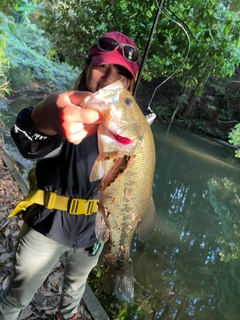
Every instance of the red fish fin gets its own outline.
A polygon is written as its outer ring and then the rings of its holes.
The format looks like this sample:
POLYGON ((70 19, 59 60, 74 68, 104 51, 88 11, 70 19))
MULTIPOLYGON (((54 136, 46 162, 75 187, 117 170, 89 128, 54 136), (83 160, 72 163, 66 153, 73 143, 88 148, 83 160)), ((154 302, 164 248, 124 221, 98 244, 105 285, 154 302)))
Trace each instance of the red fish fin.
POLYGON ((154 233, 155 232, 156 220, 156 210, 155 205, 153 199, 153 197, 151 197, 150 201, 147 207, 142 219, 138 224, 136 231, 136 235, 139 240, 141 241, 145 241, 151 237, 154 233))

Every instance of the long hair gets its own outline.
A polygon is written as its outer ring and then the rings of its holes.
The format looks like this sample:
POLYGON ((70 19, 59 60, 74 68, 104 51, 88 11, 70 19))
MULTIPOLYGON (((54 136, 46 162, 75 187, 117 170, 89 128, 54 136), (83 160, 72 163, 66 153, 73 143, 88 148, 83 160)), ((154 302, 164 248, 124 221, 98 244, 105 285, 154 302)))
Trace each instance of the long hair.
POLYGON ((91 62, 91 58, 87 57, 85 61, 85 65, 84 68, 76 80, 74 88, 74 90, 83 91, 88 91, 86 84, 86 78, 87 70, 91 62))
MULTIPOLYGON (((74 90, 83 91, 88 91, 86 84, 86 76, 88 68, 91 62, 91 58, 87 57, 85 61, 85 65, 84 68, 77 79, 74 86, 74 90)), ((130 72, 125 68, 119 65, 116 65, 117 69, 118 68, 122 75, 126 76, 130 81, 129 87, 126 89, 132 94, 133 92, 135 81, 132 76, 130 72)))

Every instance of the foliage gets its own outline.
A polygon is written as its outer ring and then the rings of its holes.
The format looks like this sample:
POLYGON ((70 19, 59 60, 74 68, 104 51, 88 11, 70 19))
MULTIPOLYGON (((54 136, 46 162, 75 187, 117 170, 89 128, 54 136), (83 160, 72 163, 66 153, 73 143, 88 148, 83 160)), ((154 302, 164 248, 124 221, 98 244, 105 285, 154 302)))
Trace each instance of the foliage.
POLYGON ((6 18, 7 17, 3 14, 12 14, 13 12, 17 12, 19 8, 19 5, 26 8, 27 4, 28 3, 24 0, 2 0, 0 4, 0 26, 1 24, 0 33, 0 88, 0 99, 6 100, 6 95, 10 95, 11 90, 8 78, 7 80, 6 70, 8 70, 10 63, 10 57, 7 56, 5 51, 7 35, 5 31, 4 30, 3 25, 7 26, 8 32, 13 32, 14 30, 14 25, 10 19, 6 18))
MULTIPOLYGON (((144 72, 144 78, 150 80, 154 77, 161 75, 169 75, 175 71, 182 62, 187 52, 188 43, 185 33, 173 19, 180 23, 186 28, 190 38, 191 50, 187 61, 179 71, 178 75, 183 85, 192 88, 206 81, 206 74, 211 74, 222 77, 232 75, 240 60, 239 54, 239 33, 240 29, 238 9, 240 5, 235 1, 227 1, 219 3, 212 0, 189 0, 184 2, 168 0, 164 4, 163 11, 158 23, 144 72), (230 9, 235 2, 236 12, 230 9)), ((125 0, 113 1, 86 1, 75 0, 61 1, 51 0, 46 3, 44 22, 55 46, 56 50, 60 50, 74 66, 81 64, 80 58, 85 56, 88 49, 101 34, 110 30, 118 30, 127 34, 135 40, 139 47, 141 52, 144 52, 157 9, 156 1, 146 0, 126 2, 125 0), (67 40, 69 45, 65 46, 67 40)))
MULTIPOLYGON (((7 66, 9 63, 9 59, 7 59, 7 58, 4 51, 6 43, 5 40, 5 36, 4 32, 0 29, 0 99, 5 99, 5 95, 9 93, 10 89, 9 88, 9 84, 5 74, 5 70, 7 66)), ((2 23, 2 18, 0 13, 0 23, 2 23)))
MULTIPOLYGON (((0 72, 0 99, 5 100, 6 102, 6 100, 5 96, 9 94, 10 94, 9 82, 6 77, 3 71, 2 72, 1 74, 0 72)), ((0 59, 0 70, 3 70, 4 66, 3 67, 3 62, 1 62, 1 57, 0 59)))
POLYGON ((17 11, 18 9, 18 8, 20 1, 21 3, 25 3, 25 1, 13 0, 1 0, 0 7, 0 12, 2 12, 6 14, 9 14, 12 10, 13 9, 17 11))
MULTIPOLYGON (((5 72, 6 69, 9 64, 9 57, 8 59, 5 53, 6 39, 6 35, 1 26, 0 31, 0 99, 5 99, 6 94, 9 94, 10 92, 9 82, 6 77, 5 72)), ((4 17, 3 13, 9 14, 13 8, 18 11, 18 5, 19 1, 17 0, 2 0, 0 4, 0 24, 2 27, 4 17)), ((12 24, 8 22, 7 21, 7 25, 10 30, 12 29, 12 24)))
MULTIPOLYGON (((128 35, 136 41, 142 55, 145 51, 154 21, 157 16, 158 6, 163 5, 150 47, 143 72, 143 79, 149 81, 155 78, 163 77, 167 79, 173 77, 179 84, 181 88, 179 95, 174 102, 175 108, 170 116, 172 120, 178 113, 182 118, 187 115, 203 93, 204 87, 210 77, 231 77, 239 65, 240 59, 239 51, 240 45, 239 37, 240 33, 240 22, 239 13, 240 5, 238 0, 228 0, 219 2, 215 0, 190 0, 186 1, 172 0, 163 1, 145 0, 127 2, 124 0, 106 1, 73 0, 63 1, 52 0, 45 3, 45 9, 42 21, 43 27, 48 33, 53 46, 49 52, 55 54, 60 52, 71 65, 82 67, 85 58, 89 49, 99 36, 107 31, 118 30, 128 35), (180 99, 182 94, 185 99, 180 99)), ((232 113, 227 110, 222 116, 230 115, 232 113)), ((171 105, 169 100, 166 105, 171 105)))
MULTIPOLYGON (((234 129, 229 133, 229 142, 235 146, 236 148, 240 149, 240 123, 236 125, 235 125, 234 129)), ((238 158, 240 158, 240 150, 236 150, 235 152, 235 156, 238 158)))
POLYGON ((14 26, 14 17, 5 17, 2 28, 7 36, 6 41, 6 48, 5 50, 6 54, 11 61, 11 65, 6 73, 10 81, 13 90, 20 90, 27 86, 33 79, 45 82, 45 85, 58 90, 65 90, 69 88, 72 81, 77 75, 79 71, 73 69, 65 63, 61 64, 57 61, 51 60, 46 57, 47 52, 50 47, 49 41, 45 36, 43 31, 33 24, 27 19, 23 19, 21 23, 19 23, 13 34, 8 27, 10 21, 14 26))
MULTIPOLYGON (((109 30, 118 30, 128 34, 136 39, 142 37, 142 29, 147 30, 148 26, 152 23, 152 13, 155 7, 149 6, 149 1, 143 3, 120 1, 82 1, 78 0, 58 1, 53 0, 45 3, 45 15, 43 18, 43 25, 48 31, 56 52, 61 52, 73 66, 82 66, 88 50, 94 43, 97 38, 105 32, 109 30), (135 21, 145 21, 139 26, 135 21)), ((148 38, 146 33, 143 43, 138 43, 142 50, 148 38)))
POLYGON ((174 7, 174 3, 170 5, 169 9, 176 14, 179 19, 184 22, 190 32, 191 38, 191 52, 188 61, 183 67, 185 70, 183 77, 183 82, 186 86, 193 87, 197 84, 202 82, 205 78, 204 73, 210 74, 221 77, 230 76, 234 73, 236 65, 238 65, 240 61, 239 54, 239 14, 230 9, 231 1, 223 2, 204 0, 206 1, 192 0, 174 7))

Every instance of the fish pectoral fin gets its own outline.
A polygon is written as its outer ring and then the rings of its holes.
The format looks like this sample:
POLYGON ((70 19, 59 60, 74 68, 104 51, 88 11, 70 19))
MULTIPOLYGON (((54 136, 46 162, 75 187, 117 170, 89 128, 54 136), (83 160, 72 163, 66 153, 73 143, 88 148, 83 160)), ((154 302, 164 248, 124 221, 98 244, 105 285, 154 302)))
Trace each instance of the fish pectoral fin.
POLYGON ((136 229, 136 234, 137 238, 141 241, 145 241, 149 239, 154 233, 155 232, 156 220, 156 210, 154 202, 153 197, 151 197, 150 201, 147 207, 142 219, 138 224, 137 228, 136 229))
POLYGON ((111 168, 114 167, 116 162, 119 157, 119 152, 117 151, 113 152, 106 152, 98 155, 98 156, 93 165, 90 175, 90 179, 91 183, 93 181, 99 180, 103 177, 106 176, 109 171, 111 171, 111 168))
POLYGON ((93 181, 99 180, 103 177, 104 173, 104 169, 102 160, 100 156, 98 156, 92 168, 90 175, 90 179, 91 183, 93 181))

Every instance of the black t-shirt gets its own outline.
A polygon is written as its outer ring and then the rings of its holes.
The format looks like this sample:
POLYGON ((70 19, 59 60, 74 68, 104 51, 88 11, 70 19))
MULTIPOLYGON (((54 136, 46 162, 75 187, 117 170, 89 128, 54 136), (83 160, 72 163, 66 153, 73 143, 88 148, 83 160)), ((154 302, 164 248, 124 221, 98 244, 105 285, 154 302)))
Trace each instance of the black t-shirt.
MULTIPOLYGON (((55 192, 56 194, 68 197, 88 199, 90 198, 99 199, 99 194, 97 187, 100 181, 90 182, 89 178, 92 167, 98 154, 97 139, 96 134, 86 138, 78 145, 71 144, 59 135, 49 137, 45 136, 34 130, 31 120, 31 113, 33 108, 26 108, 21 111, 18 116, 15 125, 11 131, 12 136, 20 152, 25 158, 38 159, 36 168, 37 184, 39 189, 55 192)), ((95 220, 96 212, 89 216, 83 215, 72 215, 64 211, 52 210, 48 210, 42 206, 37 205, 33 205, 23 213, 23 218, 25 222, 37 231, 50 238, 68 247, 85 248, 93 245, 97 240, 95 236, 95 220)))

